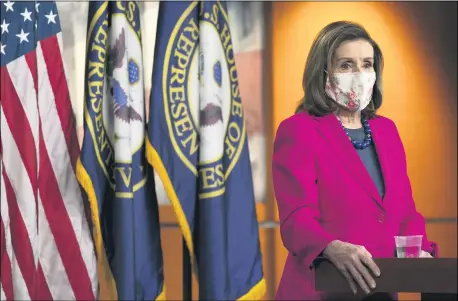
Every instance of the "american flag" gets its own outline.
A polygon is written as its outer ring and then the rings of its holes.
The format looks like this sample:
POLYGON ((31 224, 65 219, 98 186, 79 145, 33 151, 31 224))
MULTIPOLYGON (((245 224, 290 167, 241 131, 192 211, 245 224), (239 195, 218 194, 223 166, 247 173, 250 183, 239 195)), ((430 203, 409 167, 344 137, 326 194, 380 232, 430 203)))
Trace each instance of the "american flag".
POLYGON ((62 35, 55 2, 11 1, 1 1, 0 30, 0 64, 1 162, 1 191, 0 260, 1 273, 0 284, 1 300, 94 300, 97 296, 97 278, 95 253, 89 225, 75 173, 75 166, 79 151, 69 93, 62 56, 62 35))

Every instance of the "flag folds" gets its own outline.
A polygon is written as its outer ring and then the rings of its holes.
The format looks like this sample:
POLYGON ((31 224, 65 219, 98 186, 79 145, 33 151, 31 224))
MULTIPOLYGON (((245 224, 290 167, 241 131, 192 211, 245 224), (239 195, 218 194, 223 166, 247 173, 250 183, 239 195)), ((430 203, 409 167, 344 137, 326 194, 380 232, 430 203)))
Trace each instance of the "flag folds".
POLYGON ((154 189, 154 177, 145 155, 145 119, 142 53, 139 7, 136 1, 95 1, 90 3, 88 23, 84 124, 84 139, 78 169, 78 178, 90 203, 98 258, 98 267, 100 287, 100 299, 109 300, 145 300, 164 299, 163 267, 157 202, 154 189))
POLYGON ((79 149, 62 54, 63 50, 60 20, 55 1, 0 1, 1 25, 0 40, 0 180, 1 184, 0 225, 0 300, 96 300, 98 287, 95 252, 84 204, 75 174, 75 168, 79 149))
POLYGON ((148 130, 147 153, 148 160, 158 173, 174 209, 191 256, 197 261, 200 298, 206 300, 254 300, 262 298, 265 291, 254 197, 246 130, 226 7, 224 2, 202 1, 186 2, 160 2, 157 31, 148 130))

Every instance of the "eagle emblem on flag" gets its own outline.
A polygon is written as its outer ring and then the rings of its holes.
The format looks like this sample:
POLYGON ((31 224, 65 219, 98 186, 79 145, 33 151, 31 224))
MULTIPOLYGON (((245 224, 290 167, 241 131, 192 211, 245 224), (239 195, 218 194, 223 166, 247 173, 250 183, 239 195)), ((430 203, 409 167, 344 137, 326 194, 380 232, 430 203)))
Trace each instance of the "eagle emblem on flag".
MULTIPOLYGON (((223 122, 223 117, 222 108, 223 102, 221 98, 217 92, 213 96, 216 103, 211 102, 207 102, 204 108, 200 110, 200 126, 210 126, 214 125, 218 122, 223 122)), ((214 82, 219 89, 222 85, 222 70, 221 63, 218 59, 213 65, 212 74, 214 82)), ((200 77, 203 72, 204 56, 205 55, 201 54, 201 64, 200 77)))
MULTIPOLYGON (((114 115, 125 122, 129 122, 132 120, 139 121, 143 121, 142 117, 129 103, 133 101, 123 88, 121 84, 113 75, 115 69, 119 68, 123 68, 123 64, 125 63, 126 49, 125 30, 123 27, 113 46, 109 47, 108 51, 107 65, 106 67, 108 79, 110 83, 110 93, 112 98, 114 115)), ((138 67, 134 60, 130 59, 127 67, 129 75, 129 84, 135 84, 138 79, 138 67)))

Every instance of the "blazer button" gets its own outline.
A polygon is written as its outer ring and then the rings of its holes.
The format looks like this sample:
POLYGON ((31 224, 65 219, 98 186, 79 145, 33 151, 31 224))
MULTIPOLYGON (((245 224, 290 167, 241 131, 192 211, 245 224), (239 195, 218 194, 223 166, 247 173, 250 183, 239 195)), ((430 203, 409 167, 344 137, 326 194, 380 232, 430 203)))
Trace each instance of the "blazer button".
POLYGON ((378 218, 378 222, 382 224, 385 222, 385 214, 383 213, 381 213, 378 218))

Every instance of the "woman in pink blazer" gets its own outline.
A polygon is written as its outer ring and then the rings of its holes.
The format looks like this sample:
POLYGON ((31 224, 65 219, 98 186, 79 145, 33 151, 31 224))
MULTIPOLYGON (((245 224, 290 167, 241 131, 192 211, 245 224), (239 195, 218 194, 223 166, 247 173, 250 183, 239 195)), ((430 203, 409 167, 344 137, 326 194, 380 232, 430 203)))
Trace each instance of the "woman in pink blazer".
MULTIPOLYGON (((304 97, 295 114, 281 123, 276 134, 272 166, 274 187, 280 215, 282 242, 289 252, 276 296, 276 300, 327 300, 330 296, 314 291, 313 272, 313 260, 320 256, 327 258, 343 273, 354 293, 361 288, 367 295, 376 285, 376 279, 381 273, 371 257, 395 257, 394 235, 423 235, 422 257, 435 256, 436 246, 426 238, 424 218, 416 209, 407 172, 404 148, 395 125, 390 119, 375 114, 382 103, 381 85, 383 61, 381 50, 361 25, 349 22, 335 22, 325 27, 314 40, 307 60, 303 79, 304 97)), ((347 296, 339 295, 333 299, 342 300, 347 296)))

